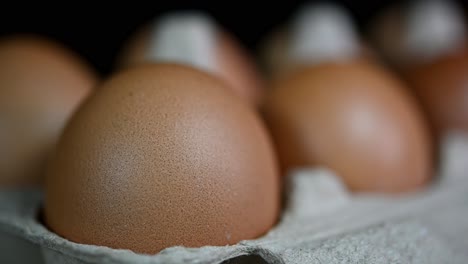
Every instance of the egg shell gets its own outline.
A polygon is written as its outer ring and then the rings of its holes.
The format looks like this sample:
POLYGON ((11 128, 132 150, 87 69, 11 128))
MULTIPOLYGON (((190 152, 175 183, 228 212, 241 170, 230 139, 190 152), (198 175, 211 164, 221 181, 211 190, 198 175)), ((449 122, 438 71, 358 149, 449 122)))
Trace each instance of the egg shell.
POLYGON ((267 232, 277 220, 279 208, 279 180, 276 160, 270 139, 261 121, 254 111, 239 99, 220 80, 195 69, 178 65, 146 65, 131 68, 118 74, 106 81, 78 112, 68 125, 50 164, 46 180, 46 191, 44 213, 46 224, 56 233, 74 242, 127 249, 142 253, 155 253, 167 247, 180 245, 191 247, 235 244, 241 240, 255 238, 267 232))
POLYGON ((402 84, 387 72, 374 64, 363 61, 328 63, 302 68, 274 82, 272 91, 267 98, 264 110, 266 120, 278 149, 281 164, 284 172, 298 167, 317 166, 326 166, 337 172, 349 188, 355 191, 366 191, 397 192, 413 190, 420 187, 430 179, 432 172, 432 145, 426 123, 412 98, 406 93, 402 84))
MULTIPOLYGON (((200 23, 200 27, 212 26, 209 28, 196 28, 202 32, 209 31, 205 33, 212 33, 213 41, 213 47, 212 54, 206 54, 206 57, 198 58, 205 61, 191 62, 198 65, 198 69, 207 71, 220 77, 232 88, 235 93, 249 103, 255 106, 260 105, 264 97, 265 87, 264 81, 248 51, 244 48, 234 36, 216 27, 212 21, 205 15, 201 13, 177 13, 165 16, 172 20, 176 17, 180 19, 180 25, 176 22, 165 25, 175 31, 183 31, 185 19, 203 20, 204 23, 200 23), (210 65, 205 67, 200 67, 199 65, 206 65, 210 65), (213 23, 209 26, 207 22, 213 23)), ((152 62, 156 63, 160 62, 169 62, 178 63, 181 58, 173 58, 172 62, 169 54, 154 54, 167 51, 158 49, 156 41, 158 37, 163 37, 172 38, 167 41, 180 42, 182 37, 176 35, 187 33, 185 32, 172 32, 172 35, 161 35, 157 30, 159 25, 156 20, 156 23, 145 26, 134 34, 126 43, 117 59, 117 68, 124 68, 144 63, 152 62), (153 57, 159 55, 156 57, 164 57, 164 61, 153 57)), ((193 52, 197 53, 197 50, 189 51, 187 49, 197 49, 193 46, 183 46, 177 56, 181 54, 193 52)), ((186 58, 186 65, 191 66, 188 62, 192 58, 186 58)), ((203 53, 207 51, 204 48, 203 53)), ((206 34, 207 37, 211 34, 206 34)))
POLYGON ((56 43, 39 37, 24 35, 5 37, 0 41, 0 186, 36 185, 41 183, 45 162, 50 151, 58 139, 64 125, 75 109, 88 94, 97 81, 97 76, 89 66, 83 61, 70 51, 56 43))
POLYGON ((449 131, 461 131, 468 132, 468 47, 446 55, 427 63, 419 64, 406 68, 403 72, 405 77, 423 105, 437 132, 440 136, 449 131))

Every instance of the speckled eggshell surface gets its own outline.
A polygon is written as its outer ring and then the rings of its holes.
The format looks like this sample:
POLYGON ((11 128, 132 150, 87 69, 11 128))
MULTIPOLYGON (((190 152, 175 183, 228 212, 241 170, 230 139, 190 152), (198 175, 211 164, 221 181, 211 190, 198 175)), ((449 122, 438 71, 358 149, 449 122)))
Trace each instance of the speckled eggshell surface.
POLYGON ((270 140, 261 122, 252 109, 231 94, 230 89, 217 79, 192 68, 174 65, 146 65, 132 68, 116 75, 99 87, 98 92, 85 103, 67 127, 49 167, 46 179, 45 222, 56 233, 74 242, 127 249, 142 253, 155 253, 167 247, 181 245, 191 247, 234 244, 241 240, 255 238, 267 232, 276 221, 279 209, 279 182, 275 157, 270 140))
POLYGON ((42 184, 45 164, 48 155, 58 139, 65 124, 77 107, 90 92, 97 81, 97 77, 94 71, 82 60, 72 52, 52 41, 34 36, 24 35, 19 35, 0 38, 0 186, 6 187, 42 184))
POLYGON ((343 180, 349 188, 355 191, 390 192, 409 191, 420 187, 432 176, 432 146, 426 125, 420 112, 413 100, 405 92, 402 84, 385 71, 371 63, 360 61, 352 62, 328 63, 302 68, 274 82, 272 92, 267 98, 264 111, 266 120, 270 128, 277 147, 283 172, 297 167, 318 166, 325 166, 334 170, 343 180))

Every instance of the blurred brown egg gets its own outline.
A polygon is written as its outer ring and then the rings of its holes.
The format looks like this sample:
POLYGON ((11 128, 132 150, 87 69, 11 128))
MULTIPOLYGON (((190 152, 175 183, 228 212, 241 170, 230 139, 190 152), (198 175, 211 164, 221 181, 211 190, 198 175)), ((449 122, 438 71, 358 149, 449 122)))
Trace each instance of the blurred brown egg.
POLYGON ((295 31, 310 36, 296 36, 295 41, 305 41, 305 43, 291 43, 288 53, 293 55, 295 47, 301 47, 303 54, 315 55, 301 58, 291 55, 287 58, 293 67, 276 75, 272 84, 272 89, 265 102, 264 115, 277 147, 283 174, 298 167, 317 166, 325 166, 335 171, 351 190, 358 191, 402 192, 417 189, 429 180, 432 174, 432 144, 425 121, 416 104, 405 90, 404 85, 388 72, 372 60, 363 58, 358 39, 354 38, 354 32, 349 32, 347 37, 340 37, 338 33, 343 31, 340 27, 351 30, 345 11, 332 5, 311 5, 301 13, 299 19, 306 22, 297 24, 301 28, 316 27, 312 30, 295 31), (339 38, 343 41, 355 42, 335 44, 335 49, 328 44, 339 38), (348 49, 335 54, 332 51, 340 47, 348 49), (319 44, 306 40, 320 39, 319 44), (324 18, 326 13, 335 14, 324 18))
POLYGON ((414 1, 407 5, 397 6, 385 12, 377 18, 373 27, 373 35, 374 43, 388 60, 402 75, 417 96, 429 118, 439 137, 450 131, 463 131, 468 132, 468 78, 466 74, 468 67, 468 50, 465 20, 461 9, 454 1, 428 0, 424 1, 414 1), (391 30, 392 34, 387 34, 391 30))
POLYGON ((180 12, 164 16, 135 34, 125 46, 118 60, 118 67, 126 67, 135 65, 145 62, 166 62, 179 63, 196 67, 213 73, 227 82, 237 95, 256 106, 260 104, 263 98, 264 86, 262 79, 254 62, 249 56, 248 52, 241 46, 233 36, 218 28, 215 22, 205 14, 193 12, 180 12))
POLYGON ((47 40, 31 36, 17 36, 13 37, 6 37, 0 40, 0 182, 0 186, 35 185, 41 183, 46 157, 53 147, 67 120, 81 101, 86 97, 97 80, 93 71, 77 56, 63 47, 47 40))
POLYGON ((463 131, 468 133, 468 49, 464 49, 424 64, 405 69, 405 76, 431 118, 431 120, 439 136, 448 131, 463 131))
POLYGON ((234 244, 244 239, 253 239, 267 232, 277 220, 279 209, 279 180, 276 161, 270 140, 261 121, 251 108, 232 94, 225 84, 210 75, 185 66, 160 64, 140 66, 123 71, 104 83, 78 112, 67 126, 52 160, 46 178, 45 217, 46 224, 56 233, 75 242, 127 249, 143 253, 156 253, 168 247, 181 245, 191 247, 234 244))
POLYGON ((324 64, 302 68, 276 83, 265 104, 265 117, 277 146, 283 171, 306 166, 325 166, 334 170, 353 191, 362 191, 400 192, 412 190, 422 186, 430 177, 432 173, 431 168, 432 149, 426 125, 413 100, 405 93, 403 85, 377 66, 363 62, 324 64))

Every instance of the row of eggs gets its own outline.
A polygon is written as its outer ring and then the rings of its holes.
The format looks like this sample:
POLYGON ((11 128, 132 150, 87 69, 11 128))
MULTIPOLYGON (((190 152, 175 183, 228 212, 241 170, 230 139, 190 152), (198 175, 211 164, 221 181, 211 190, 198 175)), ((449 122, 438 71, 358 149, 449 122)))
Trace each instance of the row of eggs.
MULTIPOLYGON (((303 7, 288 30, 274 35, 265 51, 265 60, 269 67, 269 81, 264 81, 253 61, 233 38, 221 29, 206 15, 198 13, 179 13, 166 16, 142 30, 131 40, 120 57, 117 71, 104 82, 81 60, 60 45, 37 37, 21 36, 5 38, 0 41, 0 185, 10 187, 43 184, 45 192, 43 219, 48 228, 74 242, 127 249, 142 253, 156 253, 170 246, 181 245, 191 247, 232 244, 264 234, 277 222, 281 203, 282 176, 297 167, 322 166, 332 168, 352 191, 396 193, 419 189, 429 181, 436 168, 437 140, 448 130, 468 129, 468 115, 464 101, 468 92, 468 81, 464 72, 468 65, 464 39, 457 38, 458 43, 436 56, 411 61, 389 60, 398 74, 390 72, 358 38, 345 11, 335 6, 323 4, 303 7)), ((431 20, 433 14, 449 13, 446 19, 457 18, 449 1, 419 1, 397 14, 431 20), (426 11, 424 16, 416 11, 418 6, 426 11)), ((407 31, 393 35, 392 43, 404 42, 407 31)), ((380 24, 383 29, 392 23, 391 16, 384 16, 380 24)), ((384 56, 399 53, 380 46, 384 56)))

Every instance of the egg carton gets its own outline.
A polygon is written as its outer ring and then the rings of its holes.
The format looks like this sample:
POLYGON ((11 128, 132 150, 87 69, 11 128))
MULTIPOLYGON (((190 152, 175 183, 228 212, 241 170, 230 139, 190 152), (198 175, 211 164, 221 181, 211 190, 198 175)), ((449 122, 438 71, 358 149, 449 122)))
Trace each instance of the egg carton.
POLYGON ((168 248, 155 255, 138 254, 131 251, 92 245, 84 245, 69 241, 48 230, 40 221, 40 215, 43 196, 41 190, 0 190, 0 263, 90 264, 105 263, 131 264, 188 263, 211 263, 215 264, 240 263, 426 263, 468 263, 468 139, 451 135, 443 145, 440 176, 427 189, 414 193, 396 196, 377 194, 352 194, 348 192, 338 178, 328 169, 298 170, 287 177, 287 198, 281 219, 275 228, 261 238, 242 241, 232 246, 209 246, 197 248, 174 247, 168 248))

